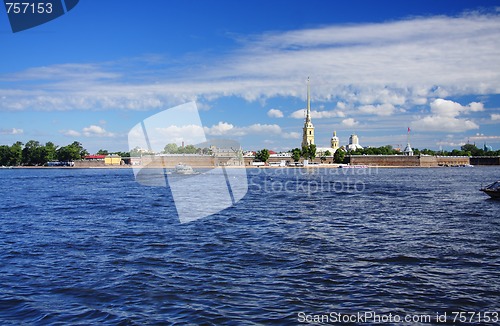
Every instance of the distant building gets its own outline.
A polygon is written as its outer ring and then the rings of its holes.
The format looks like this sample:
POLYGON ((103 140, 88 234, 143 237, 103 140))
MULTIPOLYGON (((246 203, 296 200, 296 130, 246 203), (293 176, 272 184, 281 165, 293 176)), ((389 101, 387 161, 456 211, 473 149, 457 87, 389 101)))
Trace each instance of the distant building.
POLYGON ((346 147, 346 150, 349 151, 358 149, 362 149, 364 148, 360 145, 359 144, 359 140, 357 135, 356 134, 352 134, 349 139, 349 143, 346 147))
POLYGON ((121 156, 114 154, 110 154, 112 155, 107 155, 104 159, 105 164, 108 165, 119 165, 123 164, 121 156))
POLYGON ((331 147, 334 153, 337 149, 338 149, 340 145, 339 143, 340 143, 339 139, 336 134, 336 131, 334 131, 333 136, 331 139, 331 147))
POLYGON ((414 154, 414 153, 409 142, 408 142, 403 152, 403 154, 409 156, 413 156, 414 154))
POLYGON ((289 152, 280 152, 282 153, 278 153, 270 154, 270 157, 278 157, 289 158, 291 157, 291 153, 289 152))
POLYGON ((95 162, 104 162, 105 165, 119 165, 123 164, 121 156, 115 154, 107 155, 99 155, 95 154, 97 155, 88 155, 84 157, 84 161, 97 163, 95 162))
POLYGON ((413 156, 414 154, 414 153, 411 147, 410 142, 410 133, 411 129, 408 126, 407 135, 407 144, 403 152, 404 155, 409 156, 413 156))
POLYGON ((306 116, 303 129, 303 134, 302 147, 305 147, 314 144, 314 127, 311 120, 310 99, 310 88, 309 79, 308 77, 307 84, 307 103, 306 116))
POLYGON ((84 160, 89 161, 104 161, 106 157, 106 155, 99 155, 95 154, 97 155, 88 155, 83 158, 84 160))

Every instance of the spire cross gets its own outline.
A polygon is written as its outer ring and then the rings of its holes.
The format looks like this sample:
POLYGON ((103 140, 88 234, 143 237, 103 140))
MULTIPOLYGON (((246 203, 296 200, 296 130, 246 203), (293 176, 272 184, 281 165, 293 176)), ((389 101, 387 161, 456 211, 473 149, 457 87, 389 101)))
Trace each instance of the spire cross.
POLYGON ((307 83, 307 105, 306 116, 306 120, 308 123, 311 119, 310 104, 310 81, 308 76, 307 83))

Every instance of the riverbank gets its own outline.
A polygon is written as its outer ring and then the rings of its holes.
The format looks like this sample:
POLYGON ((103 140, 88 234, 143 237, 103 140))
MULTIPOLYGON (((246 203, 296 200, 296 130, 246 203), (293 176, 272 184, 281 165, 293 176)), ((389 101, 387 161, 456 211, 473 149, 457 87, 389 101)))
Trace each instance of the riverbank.
MULTIPOLYGON (((318 164, 302 166, 284 166, 286 167, 278 166, 224 166, 225 168, 234 169, 239 169, 243 168, 250 169, 314 169, 318 168, 327 169, 353 169, 394 168, 398 169, 405 168, 423 168, 427 169, 432 168, 471 168, 475 166, 414 166, 392 165, 373 165, 359 166, 326 164, 322 165, 318 164)), ((173 169, 175 166, 158 166, 154 165, 142 166, 138 165, 134 166, 128 165, 111 165, 107 166, 95 166, 77 167, 79 166, 72 167, 56 166, 52 167, 44 166, 25 166, 1 167, 0 170, 17 169, 63 169, 67 170, 82 169, 153 169, 173 169)), ((195 169, 213 169, 215 166, 196 166, 195 169)), ((497 165, 480 165, 487 167, 492 167, 497 165)))

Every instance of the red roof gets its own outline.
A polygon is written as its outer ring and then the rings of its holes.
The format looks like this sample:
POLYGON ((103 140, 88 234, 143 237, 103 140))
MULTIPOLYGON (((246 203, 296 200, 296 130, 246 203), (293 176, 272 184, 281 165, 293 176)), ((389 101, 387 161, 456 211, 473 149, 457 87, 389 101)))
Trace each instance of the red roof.
POLYGON ((269 149, 269 154, 272 155, 277 154, 277 152, 270 150, 269 149))
POLYGON ((107 156, 105 155, 88 155, 83 158, 85 159, 103 159, 107 156))

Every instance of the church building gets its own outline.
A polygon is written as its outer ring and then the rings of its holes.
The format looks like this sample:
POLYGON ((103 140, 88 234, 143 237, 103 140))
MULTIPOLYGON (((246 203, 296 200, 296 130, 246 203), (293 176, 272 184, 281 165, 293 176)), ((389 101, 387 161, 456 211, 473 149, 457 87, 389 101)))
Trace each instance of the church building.
POLYGON ((331 147, 333 150, 334 153, 340 146, 340 141, 336 134, 336 131, 334 131, 333 136, 331 139, 331 147))
MULTIPOLYGON (((314 127, 312 123, 311 110, 311 106, 310 101, 311 103, 310 92, 310 83, 308 77, 307 84, 307 102, 306 115, 303 130, 302 147, 306 147, 310 145, 315 143, 314 127)), ((340 145, 340 141, 336 134, 335 130, 330 142, 332 147, 317 147, 316 150, 317 155, 321 155, 324 153, 329 152, 332 156, 338 148, 339 149, 340 145)))
POLYGON ((303 134, 302 147, 305 147, 314 144, 314 127, 311 120, 310 98, 310 88, 309 79, 308 77, 307 84, 307 103, 306 116, 303 129, 303 134))
POLYGON ((352 134, 349 139, 349 143, 346 147, 347 152, 348 151, 352 150, 363 149, 363 147, 359 144, 359 140, 357 135, 356 134, 352 134))

